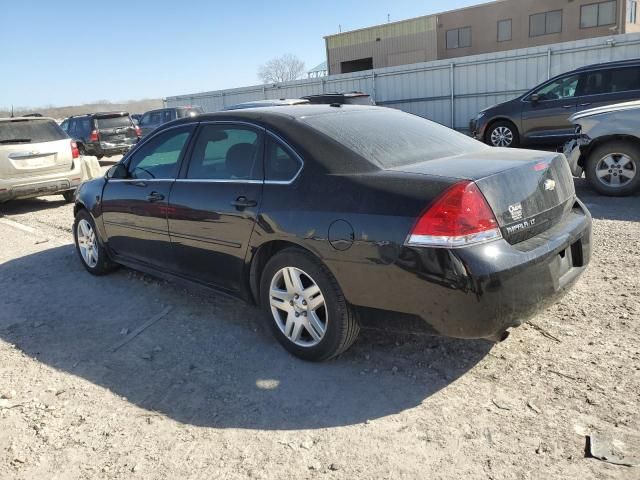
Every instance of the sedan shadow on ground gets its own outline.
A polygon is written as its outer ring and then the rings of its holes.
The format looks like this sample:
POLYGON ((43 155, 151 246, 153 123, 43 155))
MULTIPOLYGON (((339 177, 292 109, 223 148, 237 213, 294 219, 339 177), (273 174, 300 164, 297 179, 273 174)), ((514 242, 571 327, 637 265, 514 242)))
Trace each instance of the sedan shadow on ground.
POLYGON ((364 332, 354 347, 338 359, 319 364, 307 363, 290 356, 273 339, 257 308, 213 293, 204 295, 124 269, 103 277, 92 277, 82 269, 72 246, 62 246, 19 258, 0 265, 0 337, 37 361, 104 387, 142 408, 188 424, 221 428, 250 428, 276 430, 321 428, 354 424, 398 413, 416 406, 463 375, 488 354, 493 344, 485 341, 466 341, 429 337, 403 336, 364 332), (112 350, 132 331, 168 306, 173 307, 169 313, 121 348, 112 350))

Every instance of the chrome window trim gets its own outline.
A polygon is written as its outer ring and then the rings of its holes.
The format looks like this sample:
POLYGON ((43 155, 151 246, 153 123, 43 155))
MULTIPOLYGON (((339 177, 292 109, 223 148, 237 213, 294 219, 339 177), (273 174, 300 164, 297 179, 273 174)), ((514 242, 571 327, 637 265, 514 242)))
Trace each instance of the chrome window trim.
POLYGON ((191 183, 231 183, 254 184, 261 184, 265 182, 262 180, 248 179, 250 180, 236 179, 186 179, 180 178, 175 180, 176 182, 191 183))
POLYGON ((163 182, 173 182, 177 180, 178 179, 173 178, 169 179, 143 179, 139 178, 133 179, 115 179, 111 178, 108 182, 117 182, 136 183, 140 183, 163 182))

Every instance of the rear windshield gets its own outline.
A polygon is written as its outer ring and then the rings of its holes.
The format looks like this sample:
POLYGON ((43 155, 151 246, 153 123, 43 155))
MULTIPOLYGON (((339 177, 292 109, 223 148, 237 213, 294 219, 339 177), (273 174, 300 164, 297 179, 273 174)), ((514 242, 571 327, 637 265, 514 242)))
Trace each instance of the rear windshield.
POLYGON ((490 148, 462 134, 436 123, 414 115, 391 109, 373 109, 349 111, 347 107, 341 107, 343 110, 338 113, 312 116, 303 119, 308 125, 325 134, 369 161, 385 169, 418 163, 434 159, 458 155, 486 148, 490 148))
POLYGON ((105 129, 125 127, 131 126, 132 124, 129 116, 118 116, 116 117, 97 117, 96 120, 98 129, 105 129))
POLYGON ((62 140, 68 138, 67 134, 52 120, 44 119, 33 119, 29 119, 0 122, 0 144, 37 143, 62 140))
POLYGON ((193 107, 191 108, 177 109, 177 117, 179 118, 183 118, 193 116, 204 113, 203 109, 200 107, 193 107))

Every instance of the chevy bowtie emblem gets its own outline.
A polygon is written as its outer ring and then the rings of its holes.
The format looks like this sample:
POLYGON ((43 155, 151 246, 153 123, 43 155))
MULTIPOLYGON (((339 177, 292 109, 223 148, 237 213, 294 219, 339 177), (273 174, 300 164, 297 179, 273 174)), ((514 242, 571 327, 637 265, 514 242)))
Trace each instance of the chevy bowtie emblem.
POLYGON ((546 181, 545 179, 544 186, 545 190, 550 191, 551 191, 555 190, 556 184, 556 182, 555 181, 551 179, 547 179, 546 181))

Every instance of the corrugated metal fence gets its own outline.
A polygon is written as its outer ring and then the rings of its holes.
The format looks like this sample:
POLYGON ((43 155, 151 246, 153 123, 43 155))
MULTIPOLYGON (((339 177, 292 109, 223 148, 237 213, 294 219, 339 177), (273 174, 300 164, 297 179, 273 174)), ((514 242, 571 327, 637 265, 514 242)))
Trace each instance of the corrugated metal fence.
POLYGON ((259 99, 282 98, 297 98, 301 96, 326 92, 361 91, 368 93, 374 98, 377 104, 404 110, 461 130, 466 129, 470 118, 484 108, 513 98, 552 76, 589 64, 640 57, 640 34, 634 33, 494 53, 414 64, 326 77, 319 79, 308 79, 272 85, 262 85, 169 97, 165 99, 166 106, 199 105, 207 112, 221 110, 226 106, 259 99))

